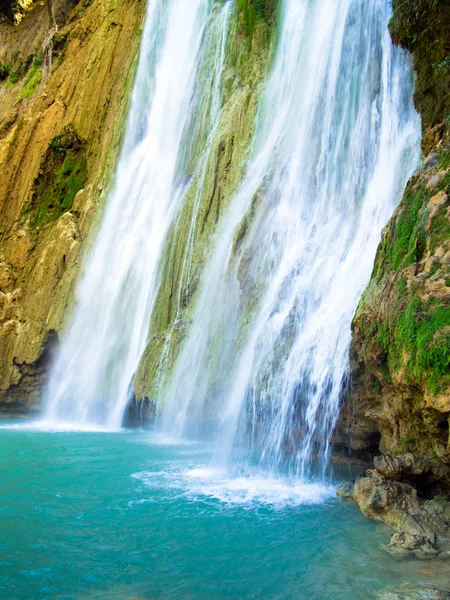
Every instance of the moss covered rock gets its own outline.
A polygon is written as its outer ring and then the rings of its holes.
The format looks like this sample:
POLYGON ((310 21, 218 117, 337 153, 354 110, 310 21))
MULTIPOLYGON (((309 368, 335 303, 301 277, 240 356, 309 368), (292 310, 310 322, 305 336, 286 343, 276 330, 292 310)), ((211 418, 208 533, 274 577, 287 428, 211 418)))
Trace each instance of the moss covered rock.
POLYGON ((447 461, 449 457, 450 374, 450 169, 448 163, 450 156, 450 147, 442 142, 437 152, 428 158, 422 171, 411 179, 401 203, 384 232, 370 283, 360 303, 353 324, 353 338, 352 351, 354 382, 354 392, 357 398, 357 409, 366 417, 370 417, 381 434, 381 447, 383 451, 398 452, 413 450, 437 454, 447 461))
POLYGON ((393 0, 393 16, 390 23, 390 30, 393 41, 412 52, 417 79, 415 93, 415 103, 418 110, 422 114, 424 135, 423 145, 425 152, 429 152, 435 140, 429 129, 436 127, 441 130, 446 122, 450 113, 450 2, 446 0, 393 0))

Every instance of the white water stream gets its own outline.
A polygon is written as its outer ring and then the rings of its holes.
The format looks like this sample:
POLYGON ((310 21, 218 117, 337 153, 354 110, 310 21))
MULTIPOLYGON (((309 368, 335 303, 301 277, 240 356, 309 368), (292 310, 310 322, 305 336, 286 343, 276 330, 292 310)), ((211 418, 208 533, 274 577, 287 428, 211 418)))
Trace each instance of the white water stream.
MULTIPOLYGON (((412 103, 412 66, 406 52, 392 46, 387 27, 391 9, 388 0, 282 0, 276 56, 260 107, 252 156, 246 175, 216 233, 212 252, 200 282, 186 337, 170 378, 161 377, 162 428, 178 435, 208 431, 217 441, 217 460, 225 463, 240 444, 258 451, 262 463, 276 468, 289 449, 294 473, 306 477, 314 452, 326 459, 342 391, 347 378, 351 320, 370 275, 382 228, 397 204, 419 157, 420 123, 412 103), (244 216, 250 215, 247 233, 235 242, 244 216)), ((159 284, 159 267, 169 229, 175 223, 189 183, 183 182, 180 165, 195 118, 195 106, 209 89, 208 136, 195 176, 200 185, 194 204, 192 227, 183 261, 178 301, 179 317, 183 316, 181 298, 189 287, 196 214, 212 137, 220 115, 220 83, 224 62, 226 34, 232 4, 213 5, 206 0, 150 0, 125 143, 112 194, 79 288, 77 308, 52 373, 47 396, 47 420, 119 427, 128 398, 130 385, 146 345, 150 319, 159 284), (211 51, 208 85, 199 78, 201 61, 211 51)))
MULTIPOLYGON (((47 394, 46 420, 85 426, 100 425, 111 428, 119 428, 129 395, 130 384, 146 345, 150 317, 158 289, 158 268, 168 232, 185 194, 179 163, 184 131, 188 126, 198 92, 196 78, 209 28, 215 28, 220 39, 225 35, 220 30, 227 27, 229 5, 213 10, 208 0, 149 0, 140 58, 122 155, 117 170, 115 187, 108 201, 104 217, 78 289, 76 311, 52 372, 47 394)), ((214 121, 217 107, 213 105, 207 113, 214 121)))

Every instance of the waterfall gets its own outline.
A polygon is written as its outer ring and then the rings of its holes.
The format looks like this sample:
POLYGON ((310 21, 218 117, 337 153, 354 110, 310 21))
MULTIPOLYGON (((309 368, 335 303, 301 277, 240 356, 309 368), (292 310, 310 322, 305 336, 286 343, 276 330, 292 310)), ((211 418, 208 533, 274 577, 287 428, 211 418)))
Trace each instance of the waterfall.
POLYGON ((243 446, 267 468, 278 468, 282 463, 301 478, 311 475, 312 458, 317 455, 319 465, 326 466, 332 434, 349 371, 348 353, 351 339, 351 321, 371 273, 381 231, 401 198, 402 192, 419 159, 420 121, 412 103, 413 85, 411 59, 401 48, 393 47, 387 27, 391 12, 389 0, 285 0, 282 4, 275 61, 260 105, 253 154, 244 179, 215 237, 214 248, 204 272, 187 334, 170 378, 159 401, 163 408, 162 427, 179 435, 208 433, 216 442, 216 460, 227 464, 243 446))
POLYGON ((192 130, 192 121, 197 118, 198 97, 202 90, 198 83, 202 61, 214 62, 203 83, 213 90, 207 99, 208 105, 202 112, 206 121, 202 127, 211 127, 217 118, 220 72, 230 4, 215 5, 207 0, 149 0, 141 50, 124 143, 116 174, 114 188, 108 200, 103 219, 78 288, 75 312, 52 370, 46 397, 45 417, 50 421, 68 422, 77 426, 93 426, 120 427, 132 380, 146 345, 149 323, 159 284, 158 271, 166 237, 188 187, 183 169, 183 139, 197 135, 192 130), (218 54, 219 62, 213 58, 218 54))
POLYGON ((243 450, 269 470, 287 466, 292 475, 310 477, 313 456, 323 468, 327 463, 331 437, 348 377, 352 318, 370 275, 383 226, 389 220, 419 159, 420 120, 413 106, 413 76, 410 56, 391 42, 387 27, 392 10, 388 0, 281 0, 275 56, 259 107, 254 138, 245 175, 215 230, 195 294, 190 297, 197 224, 207 167, 222 112, 221 90, 226 59, 229 20, 234 4, 201 0, 150 0, 125 140, 112 191, 77 293, 77 306, 52 371, 47 393, 46 416, 47 420, 119 428, 140 361, 148 342, 148 332, 161 281, 167 240, 176 233, 186 197, 191 203, 190 226, 173 295, 178 318, 186 326, 174 366, 168 365, 173 333, 167 333, 160 357, 156 385, 160 427, 174 435, 207 435, 215 441, 215 462, 228 463, 243 450))

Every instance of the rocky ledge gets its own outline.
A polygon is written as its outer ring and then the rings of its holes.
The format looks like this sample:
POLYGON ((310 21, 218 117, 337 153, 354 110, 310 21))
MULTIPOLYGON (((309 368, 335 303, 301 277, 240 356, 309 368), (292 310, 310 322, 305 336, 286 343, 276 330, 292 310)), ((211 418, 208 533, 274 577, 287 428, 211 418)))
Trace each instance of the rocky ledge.
POLYGON ((337 495, 344 499, 353 499, 366 517, 385 523, 397 531, 392 536, 387 551, 399 557, 415 557, 419 559, 428 559, 437 557, 450 559, 450 495, 450 467, 435 459, 411 453, 396 456, 384 455, 374 458, 374 468, 365 471, 354 481, 346 482, 338 488, 337 495))

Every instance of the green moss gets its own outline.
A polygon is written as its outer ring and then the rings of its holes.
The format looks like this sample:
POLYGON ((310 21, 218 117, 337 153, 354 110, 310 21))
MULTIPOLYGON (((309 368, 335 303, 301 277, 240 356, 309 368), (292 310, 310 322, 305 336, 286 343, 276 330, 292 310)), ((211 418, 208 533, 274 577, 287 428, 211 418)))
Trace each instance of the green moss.
POLYGON ((442 147, 438 149, 439 163, 439 168, 442 170, 447 170, 450 166, 450 151, 442 147))
POLYGON ((439 271, 442 266, 443 265, 439 262, 437 262, 433 264, 429 272, 426 277, 428 279, 432 277, 439 271))
POLYGON ((52 61, 54 65, 54 69, 57 69, 62 63, 64 61, 67 45, 69 38, 69 33, 68 32, 64 33, 60 33, 56 34, 53 38, 52 53, 52 61))
POLYGON ((78 191, 84 187, 87 177, 87 172, 83 149, 83 143, 70 125, 61 135, 54 138, 48 148, 41 165, 41 173, 35 183, 35 189, 31 206, 27 207, 26 213, 31 215, 30 221, 33 226, 40 227, 58 218, 65 212, 71 209, 73 202, 78 191))
POLYGON ((35 59, 35 56, 31 54, 24 60, 19 53, 16 52, 11 55, 11 60, 3 64, 2 68, 3 70, 3 75, 0 79, 6 81, 9 85, 13 85, 23 79, 29 70, 35 59))
POLYGON ((25 80, 22 88, 18 96, 19 101, 20 100, 25 98, 30 99, 38 89, 41 81, 42 75, 42 58, 40 54, 39 54, 34 57, 32 66, 25 80))
POLYGON ((411 443, 411 439, 409 436, 405 436, 405 437, 401 439, 400 443, 403 447, 407 448, 411 443))
POLYGON ((431 219, 430 234, 430 251, 433 255, 437 248, 447 240, 450 239, 450 222, 447 216, 447 210, 442 210, 431 219))
POLYGON ((382 387, 380 382, 376 377, 374 380, 373 391, 377 394, 381 394, 382 390, 382 387))
POLYGON ((239 13, 243 30, 248 38, 248 50, 251 51, 255 26, 258 20, 264 20, 266 23, 271 24, 275 21, 276 11, 278 4, 278 0, 236 0, 237 9, 239 13))
POLYGON ((78 191, 83 188, 86 180, 86 171, 82 160, 77 160, 74 156, 71 150, 66 150, 64 161, 60 168, 56 171, 53 185, 43 193, 40 201, 38 211, 34 220, 34 225, 41 226, 49 221, 56 219, 64 212, 71 209, 75 197, 78 191))
POLYGON ((363 352, 366 357, 369 352, 379 357, 378 370, 390 381, 390 374, 403 369, 405 381, 413 385, 420 384, 432 394, 436 394, 450 382, 450 306, 442 301, 432 299, 425 303, 410 292, 406 302, 399 297, 397 306, 393 313, 393 319, 380 323, 371 323, 363 316, 358 320, 359 330, 359 337, 363 342, 363 352), (382 362, 386 368, 386 372, 379 367, 382 362))
POLYGON ((400 279, 397 283, 398 292, 400 297, 403 296, 407 288, 407 280, 405 279, 400 279))
POLYGON ((11 64, 7 62, 5 62, 0 65, 0 81, 5 81, 9 76, 11 72, 11 64))
POLYGON ((385 350, 387 350, 389 346, 389 334, 388 325, 387 323, 383 323, 378 326, 376 330, 378 334, 376 338, 376 342, 381 344, 385 350))
POLYGON ((394 329, 394 345, 405 352, 409 357, 406 368, 420 381, 425 380, 433 393, 437 392, 444 377, 448 379, 450 360, 450 308, 436 301, 432 301, 424 305, 417 299, 412 299, 408 304, 405 309, 399 316, 394 329))
POLYGON ((387 251, 387 257, 392 266, 395 270, 406 267, 416 261, 419 261, 423 255, 426 245, 426 238, 425 227, 428 216, 427 211, 422 209, 429 199, 429 194, 425 188, 421 186, 417 187, 411 185, 406 192, 403 201, 403 208, 396 223, 392 238, 388 244, 387 251))

